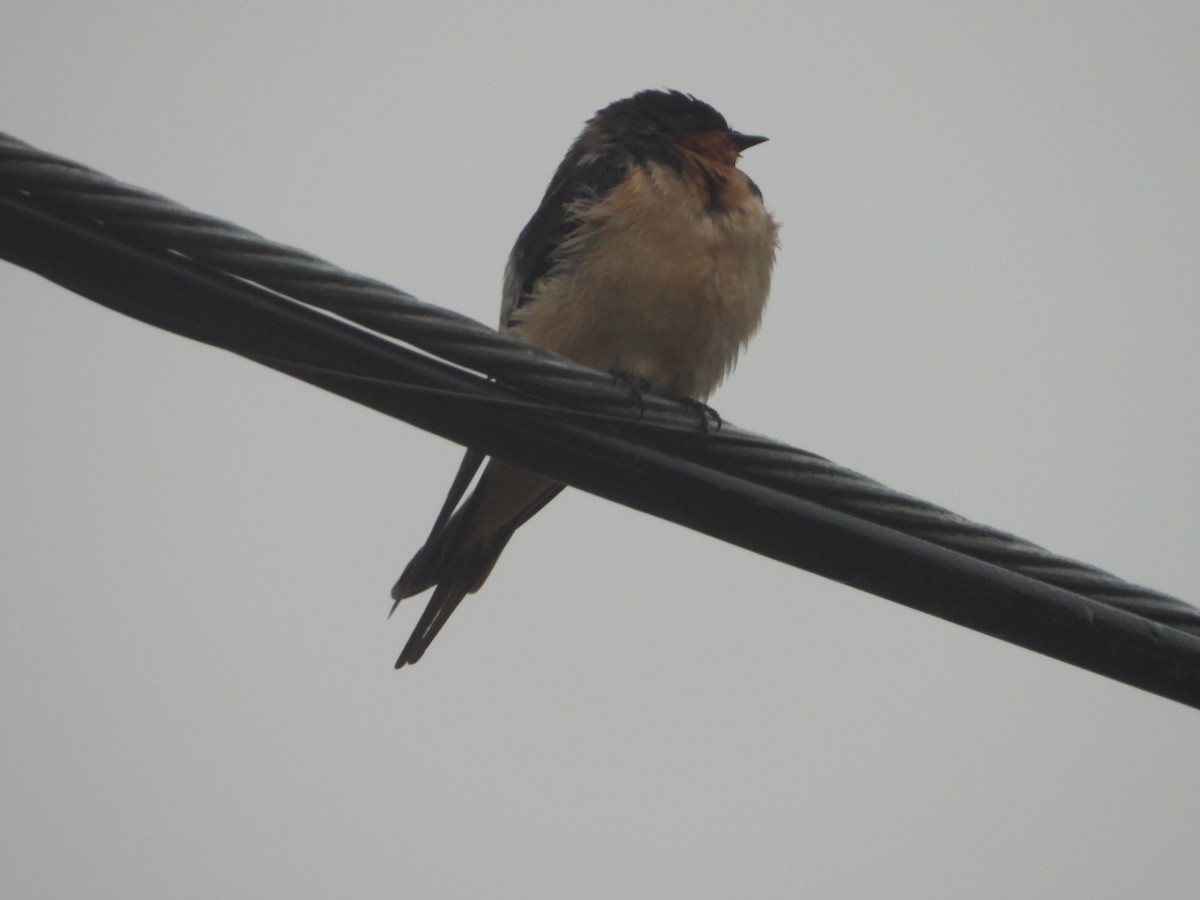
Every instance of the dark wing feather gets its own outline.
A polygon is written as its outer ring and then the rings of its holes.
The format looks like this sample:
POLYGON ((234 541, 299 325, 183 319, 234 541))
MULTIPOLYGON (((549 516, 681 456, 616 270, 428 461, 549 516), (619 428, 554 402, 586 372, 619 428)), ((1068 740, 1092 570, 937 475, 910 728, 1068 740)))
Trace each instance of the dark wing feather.
POLYGON ((519 235, 510 257, 508 274, 506 278, 505 317, 501 327, 508 328, 512 323, 512 314, 528 302, 536 282, 549 273, 556 263, 558 249, 578 224, 575 211, 580 202, 586 203, 601 199, 614 189, 624 177, 633 158, 627 149, 618 147, 599 153, 585 152, 574 146, 556 172, 537 211, 519 235))

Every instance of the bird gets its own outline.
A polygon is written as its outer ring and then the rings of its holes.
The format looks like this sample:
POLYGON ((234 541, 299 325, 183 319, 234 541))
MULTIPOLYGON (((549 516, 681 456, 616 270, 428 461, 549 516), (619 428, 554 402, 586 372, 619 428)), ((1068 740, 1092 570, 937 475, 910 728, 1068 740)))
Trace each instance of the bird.
MULTIPOLYGON (((601 108, 589 119, 556 170, 538 208, 518 236, 507 263, 502 286, 501 330, 582 364, 611 373, 635 388, 701 405, 735 365, 739 353, 759 327, 769 290, 778 242, 778 223, 765 207, 760 189, 736 164, 742 152, 768 139, 732 130, 724 116, 707 103, 679 90, 644 90, 601 108)), ((514 532, 555 497, 565 485, 497 459, 490 460, 469 497, 460 503, 485 456, 469 448, 430 535, 392 588, 393 613, 402 599, 435 589, 396 664, 397 669, 417 662, 465 596, 481 588, 514 532)))

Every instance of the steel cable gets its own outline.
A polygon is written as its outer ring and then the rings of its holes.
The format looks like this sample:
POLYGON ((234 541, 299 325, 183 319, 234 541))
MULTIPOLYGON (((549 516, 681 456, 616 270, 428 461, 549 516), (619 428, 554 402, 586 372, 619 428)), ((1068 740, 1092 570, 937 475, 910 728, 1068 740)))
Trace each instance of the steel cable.
POLYGON ((500 333, 469 318, 416 300, 405 292, 349 272, 308 253, 270 241, 227 222, 185 208, 161 196, 123 184, 79 164, 45 153, 8 135, 0 134, 0 187, 38 199, 150 246, 180 254, 206 267, 240 278, 410 345, 433 356, 486 375, 535 399, 560 405, 564 414, 602 420, 617 433, 649 440, 680 457, 908 535, 1190 633, 1200 634, 1200 610, 1180 599, 1124 581, 1096 567, 1069 560, 1011 534, 970 521, 933 504, 897 492, 819 456, 722 423, 705 425, 705 412, 650 394, 634 398, 628 385, 500 333))

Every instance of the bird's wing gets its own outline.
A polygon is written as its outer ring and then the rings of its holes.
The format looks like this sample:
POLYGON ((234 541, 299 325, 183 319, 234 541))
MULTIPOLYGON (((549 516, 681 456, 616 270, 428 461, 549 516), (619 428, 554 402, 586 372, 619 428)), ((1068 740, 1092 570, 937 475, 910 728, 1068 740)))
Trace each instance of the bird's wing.
POLYGON ((507 329, 512 323, 512 315, 530 302, 536 283, 551 271, 557 262, 559 249, 579 223, 577 211, 580 204, 589 204, 606 196, 622 181, 633 158, 626 148, 613 148, 604 152, 583 154, 573 152, 563 161, 551 182, 537 211, 519 235, 509 259, 505 277, 501 327, 507 329))

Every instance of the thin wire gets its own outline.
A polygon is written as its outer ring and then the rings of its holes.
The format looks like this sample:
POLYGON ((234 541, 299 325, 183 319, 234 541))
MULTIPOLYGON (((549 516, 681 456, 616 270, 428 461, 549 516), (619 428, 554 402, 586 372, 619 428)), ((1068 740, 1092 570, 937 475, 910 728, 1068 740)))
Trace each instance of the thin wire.
POLYGON ((33 196, 152 246, 178 253, 211 268, 254 283, 413 346, 433 356, 486 375, 542 401, 612 420, 619 433, 652 439, 675 454, 772 489, 863 519, 1193 634, 1200 634, 1200 610, 1180 599, 1126 582, 1096 567, 1070 560, 1008 533, 970 521, 936 505, 903 494, 819 456, 725 424, 697 440, 697 414, 674 401, 645 394, 634 403, 627 388, 609 377, 497 332, 469 318, 416 300, 405 292, 349 272, 304 251, 274 243, 230 223, 185 208, 161 196, 123 184, 82 165, 45 153, 8 135, 0 134, 0 184, 33 196))

